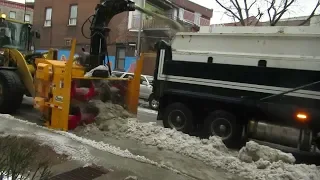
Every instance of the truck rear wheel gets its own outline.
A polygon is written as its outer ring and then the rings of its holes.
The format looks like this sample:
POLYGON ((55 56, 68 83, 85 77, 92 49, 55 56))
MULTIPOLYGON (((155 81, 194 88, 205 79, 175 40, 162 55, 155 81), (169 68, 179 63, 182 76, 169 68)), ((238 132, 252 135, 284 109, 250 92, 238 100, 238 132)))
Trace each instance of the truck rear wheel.
POLYGON ((243 126, 237 122, 237 121, 236 117, 232 114, 225 111, 220 110, 210 113, 205 119, 205 127, 204 125, 205 130, 209 136, 217 136, 221 137, 225 145, 229 148, 238 148, 242 146, 242 136, 243 126))
POLYGON ((191 110, 185 105, 181 103, 174 103, 166 107, 164 114, 163 124, 165 128, 168 128, 175 129, 178 131, 185 132, 183 133, 188 133, 192 132, 194 127, 193 120, 193 115, 191 110))
POLYGON ((17 111, 19 108, 22 102, 24 93, 24 87, 20 79, 20 78, 16 72, 8 70, 0 70, 0 113, 7 114, 11 114, 17 111))

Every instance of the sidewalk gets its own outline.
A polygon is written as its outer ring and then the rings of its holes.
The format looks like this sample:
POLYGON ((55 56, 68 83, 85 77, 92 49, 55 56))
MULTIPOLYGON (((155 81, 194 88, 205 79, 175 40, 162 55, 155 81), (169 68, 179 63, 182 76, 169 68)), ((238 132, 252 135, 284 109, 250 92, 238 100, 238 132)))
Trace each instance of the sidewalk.
MULTIPOLYGON (((64 154, 72 158, 74 160, 55 165, 52 169, 55 175, 75 170, 89 164, 94 164, 98 166, 102 166, 106 173, 94 178, 95 179, 102 179, 123 180, 130 176, 134 179, 155 180, 193 180, 195 179, 184 175, 180 175, 173 171, 165 168, 160 168, 161 165, 155 162, 140 156, 136 156, 127 151, 125 151, 107 144, 101 143, 95 143, 89 140, 84 139, 68 133, 60 133, 52 132, 44 128, 29 124, 10 118, 6 118, 0 117, 0 134, 9 135, 22 136, 35 139, 40 142, 54 149, 57 154, 64 154)), ((82 180, 94 180, 86 178, 82 180)))

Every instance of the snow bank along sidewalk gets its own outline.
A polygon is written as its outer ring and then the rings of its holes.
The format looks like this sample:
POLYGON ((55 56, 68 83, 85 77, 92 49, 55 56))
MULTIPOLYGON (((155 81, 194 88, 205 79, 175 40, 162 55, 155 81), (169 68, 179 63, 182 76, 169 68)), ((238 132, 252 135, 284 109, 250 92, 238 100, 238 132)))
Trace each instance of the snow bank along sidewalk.
POLYGON ((104 131, 106 135, 115 136, 133 139, 145 144, 158 147, 159 150, 164 149, 176 152, 202 161, 214 168, 221 168, 233 173, 236 173, 243 177, 250 179, 269 180, 285 179, 296 180, 313 180, 320 179, 320 168, 314 165, 294 164, 295 159, 292 155, 264 146, 262 146, 254 142, 250 142, 236 154, 228 150, 223 143, 220 138, 212 137, 208 140, 204 140, 181 133, 174 130, 168 129, 154 125, 154 123, 141 123, 119 106, 106 103, 106 104, 96 101, 95 104, 100 109, 100 113, 95 124, 87 126, 84 130, 88 133, 96 131, 104 131))
POLYGON ((88 163, 99 164, 100 159, 96 157, 94 153, 93 155, 87 147, 91 147, 120 157, 132 159, 142 163, 148 164, 170 170, 176 173, 183 174, 174 169, 158 163, 141 156, 133 154, 127 150, 123 150, 119 148, 102 142, 98 142, 80 137, 68 132, 56 131, 31 123, 27 122, 23 120, 17 119, 10 115, 0 114, 0 135, 5 136, 9 135, 26 137, 33 138, 41 143, 50 147, 58 154, 64 155, 68 156, 70 160, 74 160, 79 161, 84 163, 88 163), (23 126, 20 125, 23 124, 23 126))

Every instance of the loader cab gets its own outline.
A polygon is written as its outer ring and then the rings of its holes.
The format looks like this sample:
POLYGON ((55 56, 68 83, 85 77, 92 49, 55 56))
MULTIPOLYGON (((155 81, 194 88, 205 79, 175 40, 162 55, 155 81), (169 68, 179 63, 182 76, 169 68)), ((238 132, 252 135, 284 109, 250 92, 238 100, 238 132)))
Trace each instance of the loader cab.
POLYGON ((32 31, 32 25, 28 23, 16 21, 15 20, 7 19, 5 14, 2 14, 0 18, 0 52, 2 49, 2 51, 6 48, 13 48, 19 50, 22 54, 26 54, 34 50, 34 39, 38 39, 40 38, 40 34, 38 32, 32 31))

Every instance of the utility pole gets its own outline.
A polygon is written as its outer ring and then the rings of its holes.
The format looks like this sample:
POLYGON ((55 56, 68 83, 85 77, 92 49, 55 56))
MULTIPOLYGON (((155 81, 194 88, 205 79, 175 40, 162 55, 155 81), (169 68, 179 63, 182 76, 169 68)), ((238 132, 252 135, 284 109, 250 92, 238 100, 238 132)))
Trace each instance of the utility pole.
POLYGON ((141 34, 143 23, 143 16, 142 12, 140 12, 139 19, 139 27, 138 36, 137 49, 137 53, 136 57, 137 55, 137 61, 139 57, 140 57, 141 45, 141 34))
POLYGON ((26 22, 26 18, 27 8, 27 2, 26 1, 28 0, 25 0, 24 9, 24 22, 26 22))

